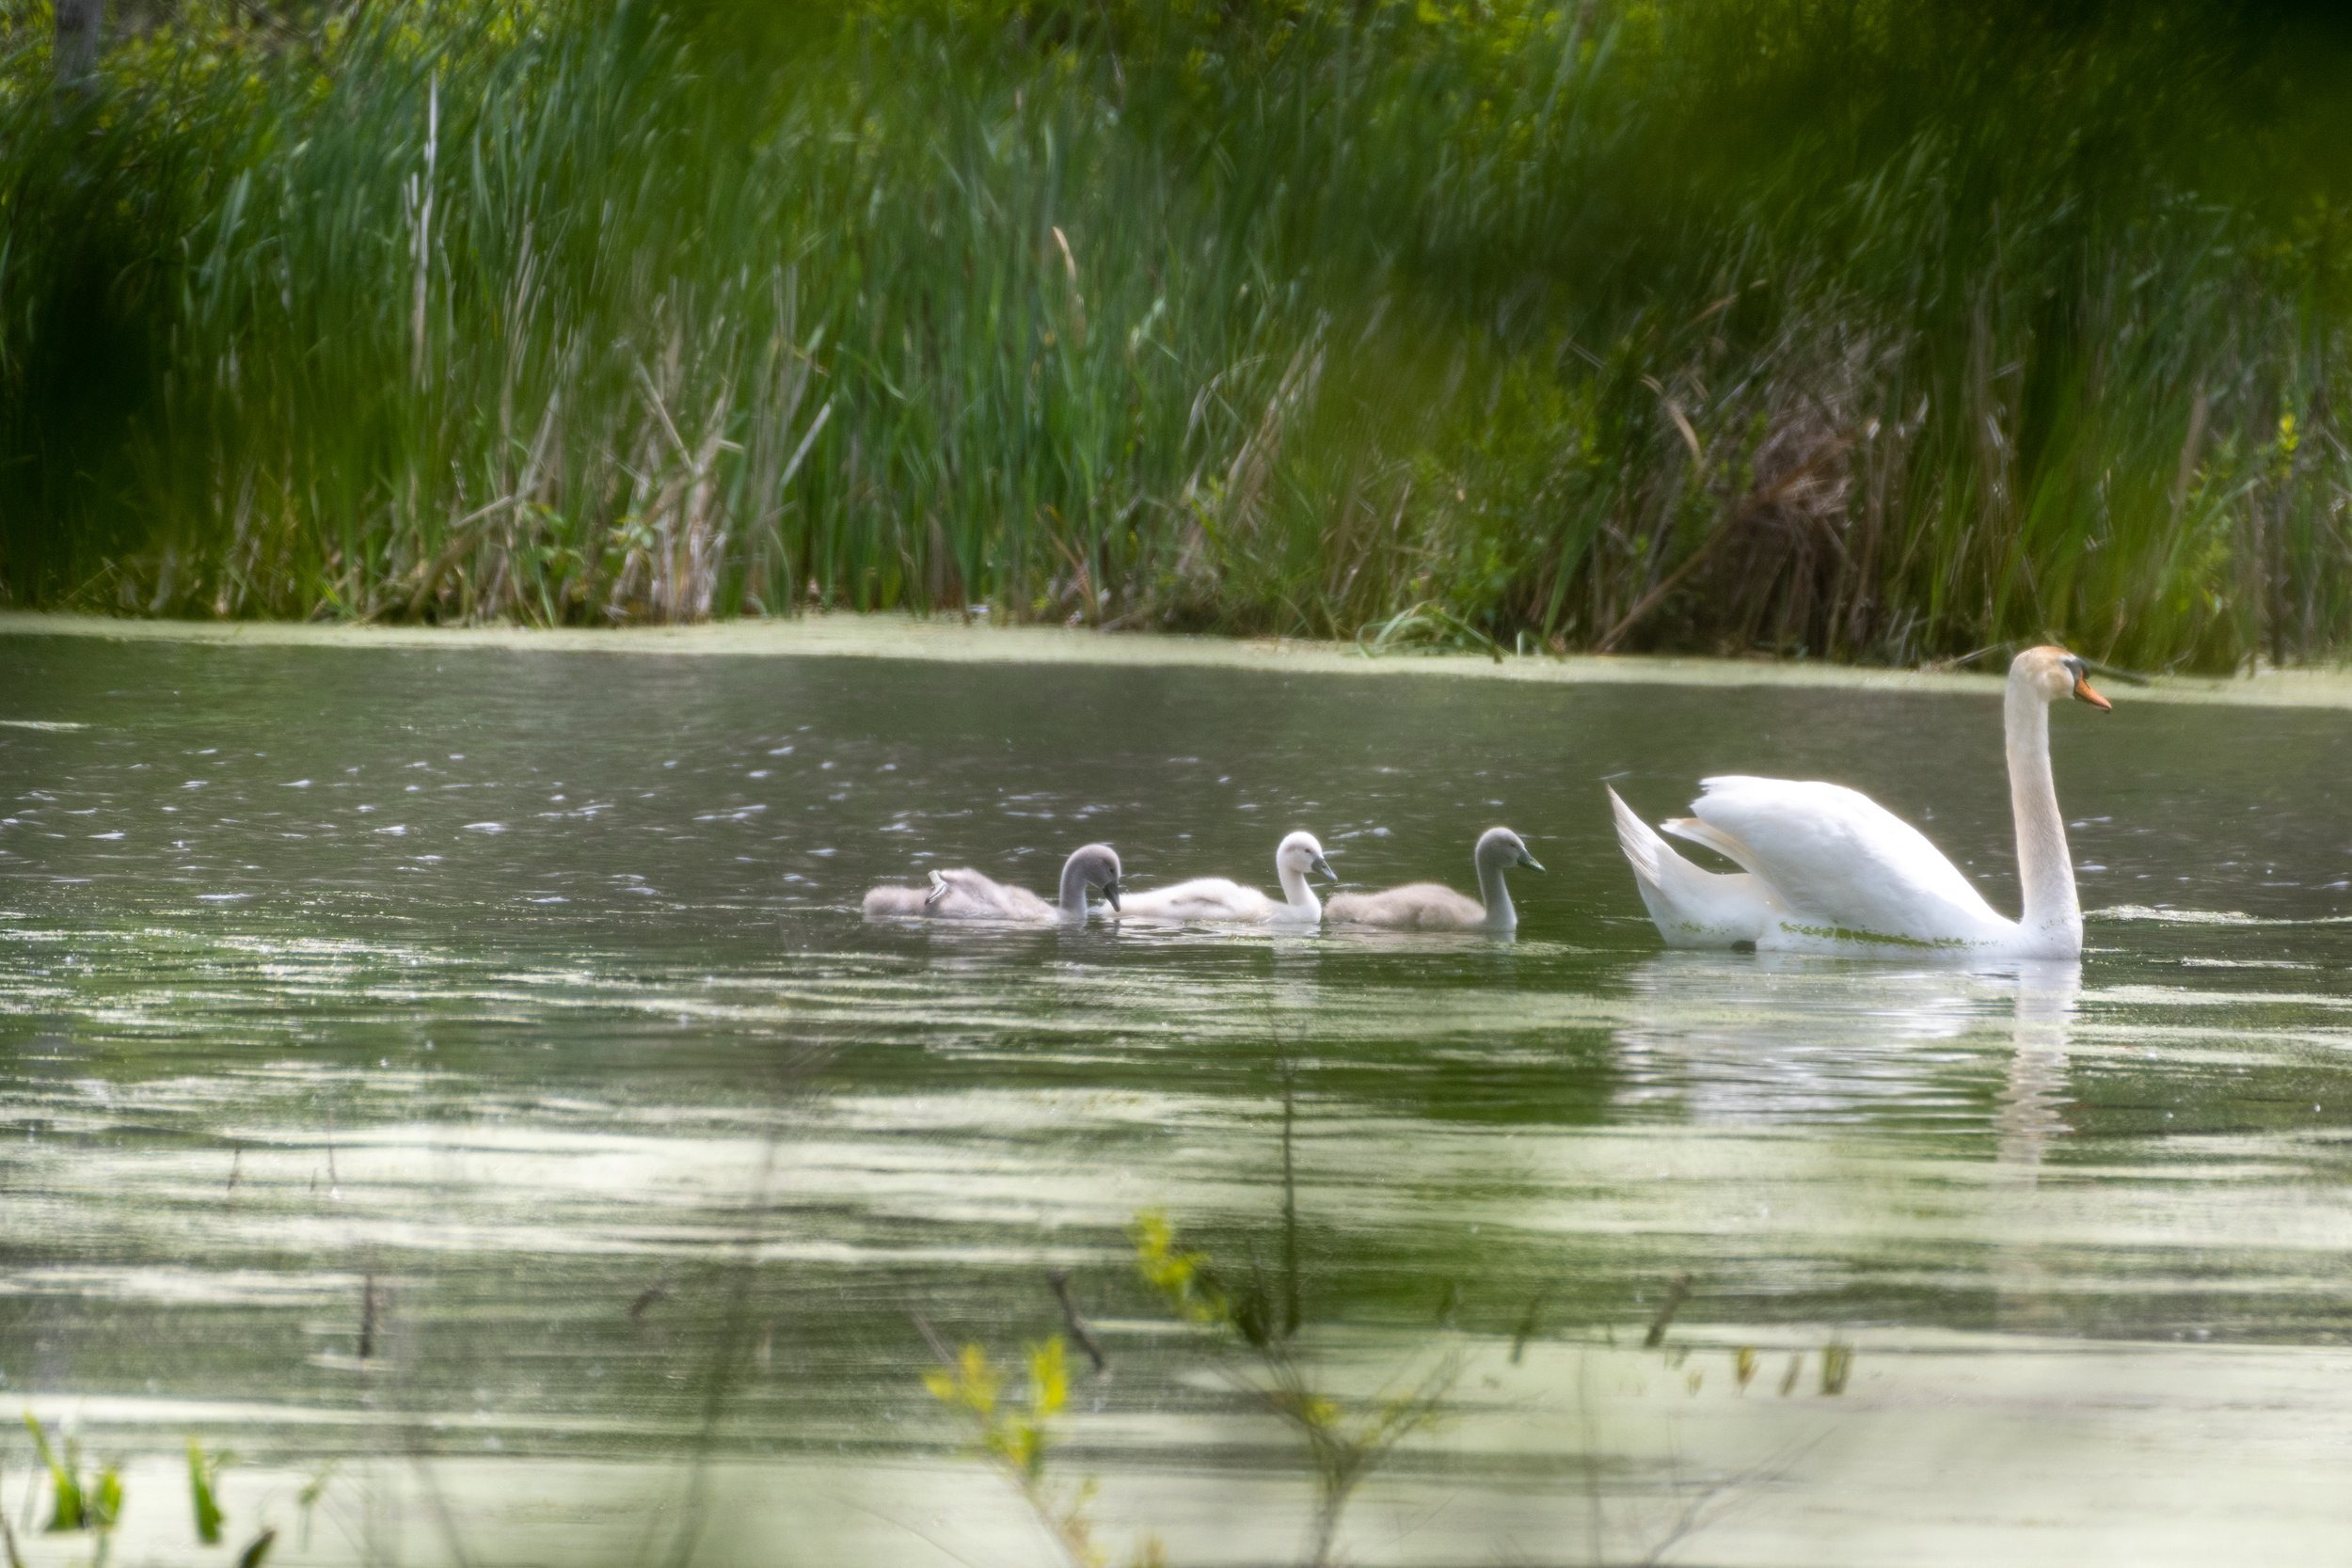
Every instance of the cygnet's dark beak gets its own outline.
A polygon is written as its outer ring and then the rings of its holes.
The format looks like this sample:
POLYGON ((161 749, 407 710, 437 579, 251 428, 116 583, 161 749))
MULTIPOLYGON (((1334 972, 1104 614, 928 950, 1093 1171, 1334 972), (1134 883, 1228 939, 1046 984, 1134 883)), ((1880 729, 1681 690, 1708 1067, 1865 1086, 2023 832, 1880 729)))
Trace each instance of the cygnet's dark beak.
POLYGON ((1318 854, 1311 862, 1311 869, 1328 879, 1335 881, 1339 879, 1336 873, 1324 857, 1318 854))
POLYGON ((1102 891, 1106 901, 1116 913, 1120 910, 1120 901, 1121 890, 1118 881, 1115 879, 1103 885, 1102 891))
POLYGON ((1522 848, 1518 857, 1518 863, 1536 872, 1543 872, 1546 868, 1534 858, 1532 854, 1522 848))

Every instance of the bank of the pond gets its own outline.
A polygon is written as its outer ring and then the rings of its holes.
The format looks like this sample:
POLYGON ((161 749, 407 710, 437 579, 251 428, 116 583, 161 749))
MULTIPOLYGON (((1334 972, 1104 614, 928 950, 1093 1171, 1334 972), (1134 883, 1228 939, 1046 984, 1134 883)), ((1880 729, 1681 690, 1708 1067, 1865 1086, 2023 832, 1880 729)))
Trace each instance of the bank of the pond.
POLYGON ((101 59, 87 95, 56 96, 42 25, 0 32, 0 604, 173 616, 606 626, 839 608, 1325 639, 1375 631, 1470 648, 1777 654, 1903 666, 2047 635, 2128 666, 2222 672, 2352 650, 2352 449, 2336 411, 2352 403, 2352 212, 2343 170, 2352 40, 2313 8, 1802 0, 1154 5, 1114 0, 729 6, 700 0, 405 0, 270 19, 233 0, 157 0, 101 59))
MULTIPOLYGON (((1995 657, 1963 669, 1898 670, 1819 662, 1652 656, 1526 656, 1499 658, 1447 650, 1377 655, 1352 644, 1299 639, 1249 639, 987 624, 984 620, 845 613, 597 629, 502 625, 446 627, 317 623, 167 621, 41 611, 0 610, 0 704, 8 699, 6 639, 72 637, 124 641, 172 641, 248 647, 504 649, 631 656, 898 659, 977 664, 1207 668, 1299 674, 1379 675, 1572 685, 1671 685, 1994 694, 2005 665, 1995 657)), ((2230 678, 2169 675, 2113 688, 2122 701, 2352 709, 2352 666, 2264 670, 2230 678)), ((39 693, 18 690, 12 706, 37 706, 39 693)))

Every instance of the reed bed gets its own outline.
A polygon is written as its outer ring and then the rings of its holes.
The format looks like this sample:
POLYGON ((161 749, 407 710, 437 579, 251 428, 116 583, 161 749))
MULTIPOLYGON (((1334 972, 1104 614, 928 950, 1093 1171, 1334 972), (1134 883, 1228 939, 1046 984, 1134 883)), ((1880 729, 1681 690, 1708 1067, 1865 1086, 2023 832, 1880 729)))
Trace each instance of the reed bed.
POLYGON ((42 18, 20 19, 0 66, 0 589, 10 602, 177 615, 602 624, 846 607, 1532 650, 1675 648, 1911 662, 2045 635, 2122 663, 2214 668, 2336 655, 2352 640, 2352 467, 2337 413, 2352 281, 2344 40, 2328 19, 2206 5, 1822 0, 878 0, 834 6, 409 0, 329 13, 184 0, 112 42, 87 87, 54 87, 42 18))

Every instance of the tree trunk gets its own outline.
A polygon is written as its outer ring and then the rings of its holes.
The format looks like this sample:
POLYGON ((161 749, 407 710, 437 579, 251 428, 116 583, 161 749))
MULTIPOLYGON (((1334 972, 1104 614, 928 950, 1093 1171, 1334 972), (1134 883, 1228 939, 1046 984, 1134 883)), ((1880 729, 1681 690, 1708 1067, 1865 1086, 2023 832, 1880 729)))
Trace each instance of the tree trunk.
POLYGON ((94 71, 101 42, 103 0, 56 0, 56 39, 53 53, 56 77, 60 86, 86 86, 94 71))

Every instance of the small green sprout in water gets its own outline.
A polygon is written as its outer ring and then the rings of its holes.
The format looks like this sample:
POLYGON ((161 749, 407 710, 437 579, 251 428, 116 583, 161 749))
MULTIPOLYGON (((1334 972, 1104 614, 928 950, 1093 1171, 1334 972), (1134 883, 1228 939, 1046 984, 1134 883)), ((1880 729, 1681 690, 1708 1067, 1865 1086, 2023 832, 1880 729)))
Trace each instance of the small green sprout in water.
POLYGON ((199 1540, 207 1546, 220 1544, 225 1516, 217 1499, 217 1480, 219 1468, 230 1458, 225 1453, 208 1454, 194 1435, 185 1441, 194 1525, 199 1540))
POLYGON ((1742 1395, 1757 1370, 1758 1356, 1755 1347, 1742 1345, 1737 1348, 1734 1354, 1734 1367, 1737 1387, 1742 1395))
POLYGON ((1645 1332, 1644 1343, 1646 1348, 1658 1348, 1661 1343, 1676 1316, 1692 1294, 1692 1281, 1687 1273, 1677 1274, 1670 1281, 1664 1299, 1645 1332))
POLYGON ((1539 1332, 1543 1311, 1551 1291, 1547 1288, 1535 1292, 1531 1298, 1514 1334, 1509 1359, 1513 1366, 1520 1364, 1526 1345, 1539 1332))
POLYGON ((1462 1301, 1462 1293, 1456 1281, 1449 1279, 1444 1283, 1436 1317, 1436 1324, 1441 1328, 1452 1328, 1456 1324, 1462 1301))
MULTIPOLYGON (((219 1471, 233 1462, 235 1456, 225 1450, 207 1451, 193 1434, 187 1438, 186 1449, 194 1524, 199 1540, 207 1546, 221 1544, 227 1516, 218 1500, 219 1471)), ((278 1531, 275 1525, 264 1525, 236 1556, 236 1568, 262 1568, 274 1549, 278 1531)), ((302 1511, 306 1545, 310 1513, 322 1497, 337 1467, 330 1462, 317 1470, 297 1495, 297 1503, 302 1511)))
MULTIPOLYGON (((302 1528, 302 1547, 307 1551, 310 1543, 312 1513, 339 1469, 338 1462, 329 1461, 317 1470, 297 1495, 296 1502, 301 1513, 302 1528)), ((267 1546, 257 1540, 256 1544, 265 1554, 267 1546)))
POLYGON ((103 1532, 110 1530, 119 1515, 123 1493, 119 1470, 110 1465, 101 1469, 93 1480, 84 1481, 78 1446, 70 1436, 62 1439, 62 1455, 53 1444, 39 1418, 29 1410, 23 1417, 42 1464, 50 1472, 54 1497, 53 1513, 44 1532, 55 1533, 89 1529, 103 1532))
POLYGON ((1833 1339, 1823 1350, 1820 1378, 1820 1392, 1825 1396, 1838 1396, 1844 1392, 1851 1373, 1853 1357, 1853 1349, 1841 1340, 1833 1339))

